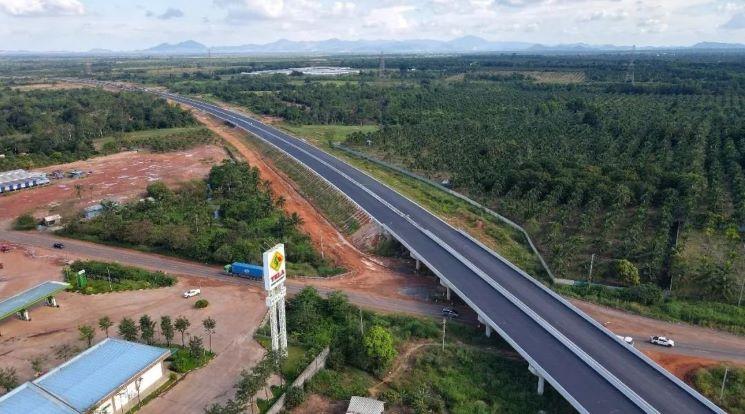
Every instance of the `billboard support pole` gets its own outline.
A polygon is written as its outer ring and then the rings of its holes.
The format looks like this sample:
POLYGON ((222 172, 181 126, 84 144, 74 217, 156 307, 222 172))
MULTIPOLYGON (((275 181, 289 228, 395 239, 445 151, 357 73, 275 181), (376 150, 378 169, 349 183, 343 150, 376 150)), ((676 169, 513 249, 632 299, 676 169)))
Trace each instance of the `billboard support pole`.
POLYGON ((283 356, 287 356, 287 339, 285 305, 286 289, 284 282, 286 277, 284 244, 278 244, 269 250, 263 253, 263 270, 264 286, 267 293, 266 303, 270 313, 271 334, 272 342, 272 351, 278 352, 283 356))

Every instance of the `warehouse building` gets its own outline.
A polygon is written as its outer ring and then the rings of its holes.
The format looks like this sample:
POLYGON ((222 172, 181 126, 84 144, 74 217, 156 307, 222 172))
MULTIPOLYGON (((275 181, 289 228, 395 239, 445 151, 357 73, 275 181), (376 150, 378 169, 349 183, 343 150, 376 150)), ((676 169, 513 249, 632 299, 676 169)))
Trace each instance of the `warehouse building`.
POLYGON ((168 380, 163 362, 170 354, 170 350, 112 338, 107 338, 74 358, 35 380, 24 384, 0 398, 0 414, 13 413, 76 414, 86 413, 107 414, 124 413, 168 380), (41 407, 45 408, 41 411, 36 411, 41 407))
POLYGON ((49 184, 50 182, 45 173, 37 172, 29 172, 21 169, 3 172, 0 172, 0 193, 4 193, 31 187, 49 184))

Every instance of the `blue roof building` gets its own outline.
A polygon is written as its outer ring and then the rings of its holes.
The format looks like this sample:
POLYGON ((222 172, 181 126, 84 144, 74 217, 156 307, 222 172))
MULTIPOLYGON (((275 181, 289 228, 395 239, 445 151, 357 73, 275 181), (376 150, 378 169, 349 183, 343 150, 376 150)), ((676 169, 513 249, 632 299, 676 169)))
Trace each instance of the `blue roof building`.
POLYGON ((0 414, 21 413, 43 414, 100 413, 112 414, 125 412, 166 380, 163 362, 170 354, 170 350, 112 338, 108 338, 32 382, 24 384, 10 393, 0 398, 0 414))

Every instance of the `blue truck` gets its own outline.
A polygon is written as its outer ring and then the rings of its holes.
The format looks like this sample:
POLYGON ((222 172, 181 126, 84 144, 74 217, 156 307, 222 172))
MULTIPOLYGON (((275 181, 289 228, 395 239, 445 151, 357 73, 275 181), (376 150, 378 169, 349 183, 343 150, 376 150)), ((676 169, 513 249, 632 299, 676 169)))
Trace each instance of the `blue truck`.
POLYGON ((234 262, 234 263, 226 265, 224 267, 226 273, 239 277, 247 278, 257 280, 261 280, 263 277, 263 267, 259 265, 256 265, 238 262, 234 262))

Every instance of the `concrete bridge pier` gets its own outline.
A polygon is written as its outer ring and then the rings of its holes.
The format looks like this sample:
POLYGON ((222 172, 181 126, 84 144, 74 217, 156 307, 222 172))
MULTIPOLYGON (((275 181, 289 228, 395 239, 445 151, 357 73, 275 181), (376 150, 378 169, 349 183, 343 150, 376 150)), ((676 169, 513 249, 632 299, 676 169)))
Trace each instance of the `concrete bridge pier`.
POLYGON ((530 367, 529 365, 529 371, 534 375, 538 377, 537 392, 538 395, 542 395, 544 394, 545 384, 545 380, 543 376, 531 365, 530 367))
POLYGON ((449 286, 441 280, 440 281, 440 285, 445 287, 446 289, 446 298, 449 302, 451 299, 451 290, 449 286))
POLYGON ((23 309, 17 312, 18 316, 21 320, 27 321, 30 321, 31 319, 29 313, 27 309, 23 309))

